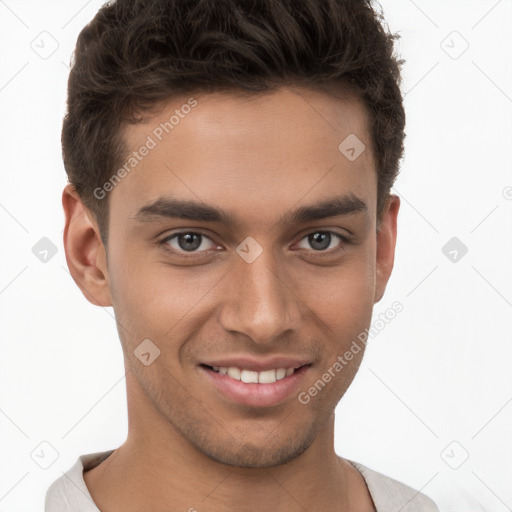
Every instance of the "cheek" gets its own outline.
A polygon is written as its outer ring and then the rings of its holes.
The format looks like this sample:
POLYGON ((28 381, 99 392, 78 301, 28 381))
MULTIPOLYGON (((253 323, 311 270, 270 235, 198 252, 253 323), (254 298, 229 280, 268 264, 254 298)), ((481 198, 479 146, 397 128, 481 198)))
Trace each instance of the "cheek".
POLYGON ((301 298, 309 307, 334 333, 353 334, 358 332, 370 323, 373 307, 373 300, 375 288, 375 269, 371 252, 362 250, 354 253, 353 257, 337 267, 325 268, 303 273, 298 285, 300 292, 301 298))
POLYGON ((116 261, 109 272, 109 283, 116 319, 120 325, 119 334, 124 346, 132 348, 146 338, 153 340, 159 347, 168 349, 173 339, 178 339, 192 329, 199 328, 205 307, 211 302, 210 296, 214 296, 216 286, 222 282, 222 277, 228 271, 208 270, 207 266, 197 267, 192 271, 186 268, 177 269, 165 264, 163 258, 146 264, 142 263, 143 258, 136 255, 133 251, 125 257, 120 257, 121 250, 112 254, 112 261, 116 261), (194 326, 189 325, 194 319, 194 326))
MULTIPOLYGON (((187 267, 173 268, 165 264, 164 256, 146 262, 141 249, 140 254, 133 248, 112 245, 110 257, 109 283, 116 319, 120 325, 119 334, 123 344, 133 347, 146 338, 154 340, 157 345, 168 346, 170 341, 200 329, 202 325, 222 302, 224 293, 220 293, 232 277, 229 267, 207 265, 194 267, 193 271, 187 267)), ((374 259, 371 243, 355 247, 339 265, 327 266, 302 265, 288 268, 284 277, 294 291, 299 308, 316 323, 325 327, 325 336, 331 339, 334 333, 338 339, 349 340, 369 325, 371 319, 375 281, 374 259), (301 302, 308 307, 301 307, 301 302)))
POLYGON ((111 263, 109 267, 109 285, 120 338, 125 346, 132 346, 136 345, 146 338, 153 339, 156 333, 153 329, 155 322, 154 312, 162 291, 156 287, 162 286, 150 265, 144 264, 143 258, 137 255, 133 248, 112 244, 111 253, 111 263))

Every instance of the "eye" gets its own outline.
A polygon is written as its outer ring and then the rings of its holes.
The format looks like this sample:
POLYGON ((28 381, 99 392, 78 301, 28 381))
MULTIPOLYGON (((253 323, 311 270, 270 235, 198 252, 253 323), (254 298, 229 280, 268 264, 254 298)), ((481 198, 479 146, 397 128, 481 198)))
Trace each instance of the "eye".
POLYGON ((348 238, 339 233, 332 231, 315 231, 305 236, 299 243, 298 247, 307 249, 312 248, 316 252, 327 252, 329 253, 344 249, 344 245, 349 243, 348 238), (310 247, 300 247, 300 245, 304 240, 310 247), (337 247, 336 242, 338 242, 337 247))
MULTIPOLYGON (((203 253, 222 248, 209 237, 203 233, 186 231, 173 234, 165 238, 159 243, 164 249, 179 257, 198 257, 203 253)), ((350 243, 349 239, 342 234, 332 231, 319 231, 321 230, 310 233, 303 238, 296 246, 300 249, 306 249, 318 254, 323 253, 332 254, 344 249, 346 244, 350 243), (306 243, 309 247, 304 246, 306 243)))
POLYGON ((209 250, 217 248, 218 246, 215 242, 205 235, 197 232, 180 232, 163 239, 160 243, 165 249, 177 254, 177 255, 186 257, 188 253, 195 254, 193 253, 205 252, 209 250), (206 241, 210 241, 209 245, 206 241))

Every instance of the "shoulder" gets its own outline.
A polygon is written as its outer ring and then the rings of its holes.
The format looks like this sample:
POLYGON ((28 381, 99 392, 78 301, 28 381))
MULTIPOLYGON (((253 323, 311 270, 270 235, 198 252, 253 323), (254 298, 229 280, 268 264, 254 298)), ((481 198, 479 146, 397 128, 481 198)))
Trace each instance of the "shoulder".
POLYGON ((84 468, 89 469, 97 465, 111 454, 113 450, 105 452, 99 452, 80 456, 72 467, 50 485, 46 493, 45 502, 45 512, 99 512, 88 490, 83 477, 84 468))
POLYGON ((399 481, 371 469, 359 463, 348 460, 348 462, 358 470, 365 480, 371 496, 374 502, 377 512, 389 512, 399 510, 402 512, 439 512, 438 507, 429 497, 399 481))

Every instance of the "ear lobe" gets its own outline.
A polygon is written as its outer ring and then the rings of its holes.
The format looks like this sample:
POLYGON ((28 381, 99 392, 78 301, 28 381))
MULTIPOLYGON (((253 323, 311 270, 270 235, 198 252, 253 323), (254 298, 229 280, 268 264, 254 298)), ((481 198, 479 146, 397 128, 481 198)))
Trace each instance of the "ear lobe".
POLYGON ((84 204, 72 185, 68 183, 63 191, 62 200, 65 216, 65 226, 63 238, 66 260, 72 277, 88 301, 95 305, 106 307, 112 305, 109 287, 106 260, 106 251, 100 236, 100 232, 92 214, 84 204))
POLYGON ((375 288, 374 303, 379 302, 383 296, 390 276, 393 268, 397 233, 397 218, 400 205, 400 197, 391 194, 387 200, 377 233, 376 256, 376 283, 375 288))

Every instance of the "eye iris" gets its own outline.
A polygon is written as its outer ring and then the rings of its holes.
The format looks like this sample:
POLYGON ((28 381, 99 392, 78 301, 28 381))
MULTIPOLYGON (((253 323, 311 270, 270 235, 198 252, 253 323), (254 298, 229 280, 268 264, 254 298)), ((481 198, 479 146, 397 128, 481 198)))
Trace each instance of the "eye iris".
POLYGON ((178 243, 181 249, 187 251, 192 251, 196 249, 200 246, 201 242, 201 235, 193 233, 186 233, 178 235, 178 243))
POLYGON ((308 239, 312 247, 318 250, 323 250, 329 247, 331 240, 331 234, 323 232, 319 232, 308 235, 308 239), (320 246, 317 245, 319 242, 320 246))
MULTIPOLYGON (((202 236, 200 234, 192 233, 185 233, 177 235, 178 244, 183 251, 195 251, 201 244, 201 240, 202 236)), ((313 248, 317 250, 324 250, 328 248, 331 242, 332 236, 329 232, 317 232, 312 234, 308 235, 308 240, 313 248)))

